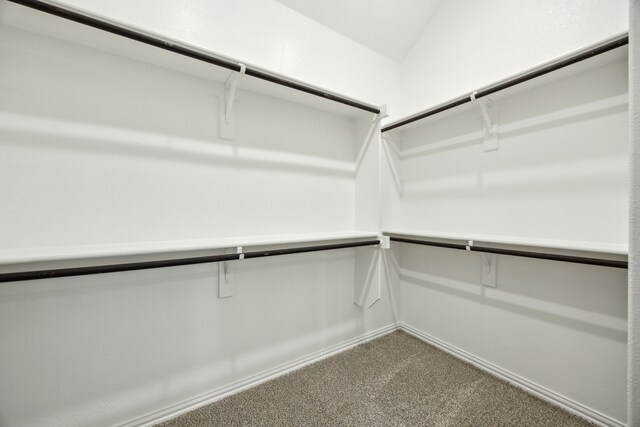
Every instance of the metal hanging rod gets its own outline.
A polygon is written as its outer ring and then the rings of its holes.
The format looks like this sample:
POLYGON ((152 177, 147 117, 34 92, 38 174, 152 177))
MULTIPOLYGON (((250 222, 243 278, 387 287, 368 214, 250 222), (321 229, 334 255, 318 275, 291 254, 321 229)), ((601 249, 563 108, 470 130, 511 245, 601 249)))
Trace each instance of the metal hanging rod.
POLYGON ((386 132, 423 119, 492 94, 505 89, 536 78, 571 65, 591 58, 628 44, 628 33, 610 41, 587 49, 532 70, 473 92, 472 93, 445 103, 394 123, 389 124, 381 129, 381 132, 386 132))
MULTIPOLYGON (((209 54, 201 52, 191 48, 182 46, 108 22, 57 6, 38 0, 7 0, 14 3, 85 25, 142 43, 175 53, 184 56, 221 67, 238 72, 241 72, 241 64, 209 54)), ((343 97, 273 74, 247 66, 245 74, 280 85, 284 86, 335 102, 347 105, 375 114, 380 114, 380 109, 376 107, 343 97)))
POLYGON ((258 251, 243 253, 227 254, 185 258, 159 260, 106 265, 79 267, 6 273, 0 274, 0 283, 45 279, 86 275, 150 269, 207 263, 212 263, 244 259, 276 256, 301 253, 379 245, 381 240, 372 240, 335 244, 290 248, 258 251))
POLYGON ((504 255, 557 261, 584 264, 602 266, 625 269, 628 268, 628 261, 624 261, 564 255, 506 249, 502 249, 441 242, 395 237, 390 237, 391 241, 421 245, 447 248, 468 251, 490 253, 504 255))

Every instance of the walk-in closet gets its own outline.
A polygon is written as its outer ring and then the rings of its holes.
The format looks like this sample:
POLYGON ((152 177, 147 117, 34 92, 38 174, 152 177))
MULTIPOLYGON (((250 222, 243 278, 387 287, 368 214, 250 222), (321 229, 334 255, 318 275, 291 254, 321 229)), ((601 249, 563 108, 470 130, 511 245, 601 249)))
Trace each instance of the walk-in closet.
POLYGON ((185 426, 640 426, 640 268, 638 263, 640 187, 640 2, 636 0, 403 0, 399 1, 225 0, 0 0, 0 427, 185 426))

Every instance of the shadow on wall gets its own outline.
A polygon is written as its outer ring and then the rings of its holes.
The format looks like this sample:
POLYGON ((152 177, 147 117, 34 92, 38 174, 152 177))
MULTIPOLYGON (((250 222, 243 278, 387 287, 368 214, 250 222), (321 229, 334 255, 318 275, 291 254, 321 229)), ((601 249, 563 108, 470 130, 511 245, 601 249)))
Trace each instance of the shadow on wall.
POLYGON ((626 306, 626 270, 501 256, 498 259, 498 288, 483 287, 480 280, 481 264, 480 254, 433 248, 411 247, 402 250, 402 265, 395 265, 402 281, 469 301, 480 305, 507 311, 564 327, 599 336, 625 344, 627 337, 626 306))
MULTIPOLYGON (((551 128, 560 127, 591 120, 604 116, 628 111, 628 73, 626 60, 620 60, 565 78, 525 90, 519 88, 512 95, 507 91, 499 94, 494 106, 500 140, 506 139, 551 128)), ((424 120, 422 125, 414 126, 401 133, 397 131, 387 133, 388 140, 400 146, 398 153, 401 158, 411 158, 458 148, 481 141, 483 134, 483 121, 478 107, 472 103, 465 106, 456 113, 451 112, 424 120)), ((577 152, 575 154, 580 157, 590 154, 577 152)))
POLYGON ((485 152, 482 148, 482 119, 478 106, 470 104, 455 114, 426 120, 418 127, 384 136, 389 148, 386 153, 393 173, 400 177, 399 193, 402 198, 402 226, 407 229, 452 231, 502 235, 521 235, 552 239, 612 242, 626 242, 626 226, 629 164, 627 124, 628 116, 627 73, 626 59, 612 62, 572 76, 498 98, 494 102, 498 126, 498 150, 485 152))
MULTIPOLYGON (((610 98, 584 105, 544 114, 528 118, 523 117, 517 121, 501 124, 499 128, 499 136, 502 141, 521 135, 542 131, 546 129, 580 123, 613 114, 628 112, 628 97, 624 95, 617 95, 610 98)), ((428 141, 423 145, 401 150, 396 147, 401 144, 396 137, 390 136, 386 140, 392 145, 400 158, 407 159, 481 144, 483 137, 483 131, 478 129, 482 127, 482 123, 475 113, 466 113, 459 116, 455 126, 448 125, 448 129, 457 131, 455 135, 445 136, 438 140, 428 141), (460 123, 463 119, 467 123, 460 123)))
POLYGON ((495 152, 482 153, 482 120, 477 107, 471 106, 456 115, 428 121, 422 126, 405 131, 402 135, 394 134, 385 137, 401 164, 405 192, 438 197, 440 192, 488 190, 510 191, 515 177, 516 184, 528 184, 532 189, 540 184, 539 180, 551 179, 569 185, 578 179, 605 180, 618 180, 626 171, 625 167, 606 168, 609 176, 603 176, 593 164, 604 160, 614 162, 627 156, 626 127, 616 124, 626 122, 628 106, 626 61, 617 61, 577 75, 509 96, 494 103, 497 117, 500 149, 495 152), (426 167, 431 162, 438 162, 451 167, 426 167), (455 164, 449 163, 453 157, 457 160, 455 164), (451 181, 459 185, 445 185, 451 181), (543 168, 545 173, 534 173, 543 168), (594 86, 593 81, 601 83, 594 86))
MULTIPOLYGON (((404 177, 404 190, 408 193, 431 197, 450 197, 453 191, 461 196, 481 189, 488 191, 487 195, 495 197, 526 191, 562 191, 575 190, 586 185, 608 189, 626 177, 626 147, 623 129, 620 135, 604 135, 599 131, 592 132, 592 126, 601 118, 605 120, 611 116, 625 117, 628 108, 626 95, 619 95, 613 98, 587 106, 575 107, 572 112, 551 113, 546 116, 500 126, 500 140, 504 150, 512 149, 508 144, 518 144, 525 155, 512 155, 507 163, 492 159, 480 159, 474 162, 463 154, 460 164, 465 169, 455 168, 439 171, 436 175, 427 168, 419 169, 410 163, 404 177), (606 137, 612 147, 606 153, 597 145, 606 137), (547 149, 549 142, 556 144, 555 149, 547 149), (562 185, 544 186, 550 182, 562 183, 562 185), (598 167, 604 162, 608 162, 609 168, 598 167), (584 138, 575 138, 575 134, 584 134, 584 138), (567 128, 558 134, 556 128, 567 128), (542 167, 545 174, 537 173, 542 167), (580 149, 576 149, 576 143, 580 143, 580 149), (540 151, 536 150, 536 145, 540 145, 540 151)), ((483 133, 477 131, 398 152, 401 158, 418 160, 422 156, 454 149, 478 147, 473 153, 483 155, 479 150, 483 133)), ((465 129, 469 124, 453 125, 449 124, 448 129, 465 129)))
POLYGON ((8 27, 1 27, 0 55, 7 60, 0 69, 0 129, 4 141, 22 144, 27 140, 31 149, 40 146, 66 150, 81 150, 123 157, 136 156, 153 157, 167 161, 179 161, 265 169, 287 169, 300 173, 354 175, 356 120, 239 89, 234 109, 236 124, 236 141, 220 139, 219 123, 224 86, 220 83, 101 51, 8 27))
MULTIPOLYGON (((233 142, 217 139, 213 141, 193 139, 186 137, 126 129, 118 127, 112 128, 106 126, 0 112, 0 131, 3 135, 5 145, 11 143, 34 150, 38 147, 43 148, 75 152, 83 151, 101 155, 128 158, 156 159, 171 162, 179 161, 214 166, 240 167, 267 170, 287 170, 298 173, 328 174, 345 177, 352 177, 355 172, 354 162, 326 159, 303 154, 290 153, 258 148, 245 147, 233 142)), ((346 144, 353 144, 353 141, 342 141, 346 144)))
POLYGON ((137 417, 148 402, 150 411, 157 410, 158 398, 167 405, 224 387, 233 382, 259 373, 362 334, 366 331, 358 309, 353 303, 354 261, 352 249, 241 261, 234 264, 235 296, 224 299, 217 298, 217 266, 212 264, 6 284, 0 290, 0 339, 14 344, 3 352, 1 361, 5 368, 3 386, 13 390, 0 399, 9 408, 14 401, 9 395, 18 396, 37 388, 38 393, 31 393, 31 419, 52 417, 46 408, 55 404, 56 416, 70 417, 82 401, 99 408, 101 404, 117 404, 125 418, 129 407, 137 417), (66 388, 64 393, 55 393, 64 379, 73 377, 75 386, 66 388))

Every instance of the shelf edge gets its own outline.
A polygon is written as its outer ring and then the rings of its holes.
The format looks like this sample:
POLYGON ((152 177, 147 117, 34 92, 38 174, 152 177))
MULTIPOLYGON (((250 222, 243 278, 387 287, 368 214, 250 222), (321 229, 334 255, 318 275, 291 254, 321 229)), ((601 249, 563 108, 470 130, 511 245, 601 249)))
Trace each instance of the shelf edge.
POLYGON ((93 245, 41 248, 28 248, 0 251, 0 266, 16 265, 28 263, 66 261, 133 256, 154 255, 224 249, 238 247, 275 246, 279 245, 334 241, 360 240, 378 237, 378 233, 349 231, 338 233, 324 233, 281 235, 272 235, 177 241, 155 242, 146 242, 106 245, 93 245))
POLYGON ((550 240, 530 238, 530 239, 515 237, 483 235, 465 235, 454 233, 428 232, 424 232, 405 230, 407 231, 383 231, 384 236, 429 238, 447 240, 472 241, 478 244, 484 243, 549 249, 554 250, 559 250, 583 252, 598 253, 611 255, 628 256, 628 247, 623 244, 616 244, 610 243, 604 244, 596 242, 550 240))

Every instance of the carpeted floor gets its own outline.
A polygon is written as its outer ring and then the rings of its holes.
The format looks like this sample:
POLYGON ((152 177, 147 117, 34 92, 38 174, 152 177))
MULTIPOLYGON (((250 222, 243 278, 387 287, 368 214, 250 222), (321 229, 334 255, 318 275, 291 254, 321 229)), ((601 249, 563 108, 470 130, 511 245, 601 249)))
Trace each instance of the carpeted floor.
POLYGON ((560 427, 593 425, 578 418, 402 332, 395 332, 261 385, 190 412, 160 425, 164 427, 247 426, 457 426, 547 426, 560 427))

